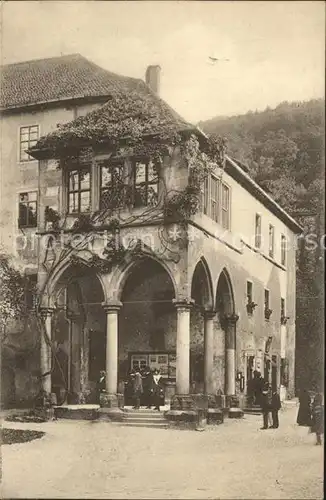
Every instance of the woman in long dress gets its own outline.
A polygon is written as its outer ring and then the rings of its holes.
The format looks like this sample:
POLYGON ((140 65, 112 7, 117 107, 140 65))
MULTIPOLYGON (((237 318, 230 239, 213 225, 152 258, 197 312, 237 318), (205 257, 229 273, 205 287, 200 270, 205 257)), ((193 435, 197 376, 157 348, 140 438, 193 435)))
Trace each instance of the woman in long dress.
POLYGON ((153 403, 155 407, 154 409, 160 411, 160 409, 161 395, 163 390, 162 383, 162 378, 160 373, 158 369, 155 369, 153 373, 152 380, 152 397, 153 403))
POLYGON ((301 426, 311 427, 311 398, 309 393, 307 390, 303 390, 300 394, 299 399, 299 409, 297 417, 297 424, 301 426))

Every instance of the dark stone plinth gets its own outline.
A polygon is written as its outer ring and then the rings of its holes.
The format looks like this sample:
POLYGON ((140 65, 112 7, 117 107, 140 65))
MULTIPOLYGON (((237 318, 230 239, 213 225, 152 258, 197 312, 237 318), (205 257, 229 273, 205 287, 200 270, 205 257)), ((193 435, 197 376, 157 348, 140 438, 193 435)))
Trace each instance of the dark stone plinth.
POLYGON ((200 410, 207 410, 209 406, 209 399, 208 395, 202 394, 187 394, 185 395, 176 395, 172 397, 170 406, 172 410, 195 411, 200 410))
POLYGON ((230 418, 236 419, 240 418, 243 418, 244 414, 243 410, 239 408, 231 407, 230 409, 229 407, 228 416, 230 418))
POLYGON ((207 423, 210 424, 216 425, 221 424, 224 422, 224 413, 222 409, 218 408, 209 408, 207 411, 207 423))
POLYGON ((68 419, 77 420, 97 420, 99 416, 99 405, 90 405, 84 404, 86 405, 70 405, 54 406, 54 414, 56 418, 68 419))
POLYGON ((186 425, 191 428, 195 428, 197 430, 204 430, 206 424, 206 420, 208 405, 208 399, 207 395, 201 394, 189 394, 187 395, 176 395, 172 398, 170 411, 166 412, 165 416, 173 426, 177 426, 180 424, 182 428, 186 425))
POLYGON ((194 410, 169 410, 164 413, 164 417, 168 420, 172 422, 179 422, 196 423, 197 421, 197 412, 194 410))
POLYGON ((188 395, 174 395, 171 400, 170 406, 171 410, 190 411, 195 411, 196 409, 195 403, 194 400, 193 395, 192 395, 186 394, 188 395))
POLYGON ((37 406, 34 411, 35 416, 42 419, 47 421, 54 420, 56 417, 54 410, 54 407, 42 408, 38 408, 37 406))
POLYGON ((190 429, 195 430, 198 426, 198 415, 197 411, 191 410, 169 410, 164 413, 164 417, 168 420, 170 428, 183 429, 190 429))
POLYGON ((34 411, 34 415, 44 420, 52 420, 55 418, 54 407, 57 403, 57 398, 55 393, 46 393, 45 391, 41 391, 36 398, 35 403, 34 411))
POLYGON ((123 407, 124 403, 124 399, 123 394, 109 394, 105 392, 101 392, 103 393, 100 393, 100 406, 106 408, 119 408, 123 407))

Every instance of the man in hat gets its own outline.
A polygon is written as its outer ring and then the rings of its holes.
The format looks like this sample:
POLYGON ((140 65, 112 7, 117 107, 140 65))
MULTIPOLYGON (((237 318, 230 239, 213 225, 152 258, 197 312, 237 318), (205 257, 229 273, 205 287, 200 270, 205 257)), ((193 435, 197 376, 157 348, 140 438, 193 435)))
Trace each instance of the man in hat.
POLYGON ((271 410, 271 403, 272 397, 271 390, 270 386, 268 382, 264 382, 263 390, 261 396, 261 405, 263 416, 263 426, 260 430, 264 430, 269 428, 269 414, 271 410))

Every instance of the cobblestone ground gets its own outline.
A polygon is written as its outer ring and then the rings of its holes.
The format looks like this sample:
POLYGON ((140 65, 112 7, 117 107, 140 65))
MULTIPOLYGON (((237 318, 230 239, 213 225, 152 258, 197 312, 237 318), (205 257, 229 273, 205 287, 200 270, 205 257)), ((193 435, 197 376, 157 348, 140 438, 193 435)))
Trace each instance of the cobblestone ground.
POLYGON ((2 498, 125 498, 158 499, 173 498, 196 499, 323 499, 323 447, 315 446, 315 436, 308 433, 308 429, 299 427, 295 424, 297 408, 293 407, 282 411, 280 415, 281 427, 277 430, 260 431, 261 417, 248 415, 243 421, 228 420, 222 425, 202 432, 122 427, 103 422, 90 422, 62 421, 34 424, 5 423, 6 427, 35 429, 47 431, 43 438, 28 443, 2 446, 3 475, 2 498))

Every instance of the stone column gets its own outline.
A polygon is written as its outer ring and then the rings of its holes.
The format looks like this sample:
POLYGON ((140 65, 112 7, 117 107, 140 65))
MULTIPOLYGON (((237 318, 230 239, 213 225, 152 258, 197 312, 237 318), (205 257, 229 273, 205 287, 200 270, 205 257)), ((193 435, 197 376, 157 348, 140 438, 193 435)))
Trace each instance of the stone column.
MULTIPOLYGON (((281 324, 280 331, 280 358, 279 375, 281 375, 280 370, 281 372, 281 366, 284 366, 285 362, 286 352, 286 336, 287 332, 286 328, 286 324, 281 324)), ((282 402, 286 399, 286 387, 282 384, 283 380, 282 381, 280 376, 279 378, 280 384, 280 396, 282 402)))
POLYGON ((114 302, 102 304, 107 316, 106 337, 106 397, 105 406, 117 406, 117 396, 118 374, 118 313, 122 305, 122 303, 118 301, 114 301, 114 302))
POLYGON ((81 390, 81 338, 82 332, 81 327, 82 323, 79 315, 70 315, 70 355, 69 359, 70 369, 70 374, 69 387, 70 397, 69 399, 72 404, 79 404, 80 400, 81 390))
POLYGON ((50 395, 52 391, 52 379, 51 375, 52 365, 52 352, 51 348, 52 334, 52 320, 53 308, 41 308, 41 314, 43 326, 41 334, 40 351, 40 360, 41 380, 42 388, 44 392, 50 395))
POLYGON ((190 384, 190 310, 193 303, 193 299, 187 299, 182 301, 174 300, 173 302, 177 309, 177 328, 176 351, 176 394, 183 395, 189 394, 190 384))
POLYGON ((226 395, 230 396, 235 395, 236 381, 236 323, 239 317, 238 315, 234 314, 229 314, 224 317, 225 325, 225 334, 226 362, 225 374, 226 390, 226 395))
POLYGON ((214 349, 214 318, 216 315, 216 311, 204 311, 203 315, 204 317, 204 388, 205 394, 214 394, 213 379, 213 371, 214 349))

